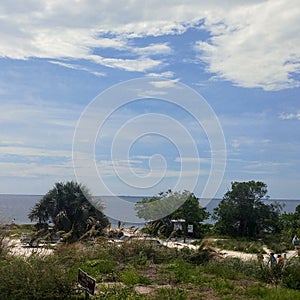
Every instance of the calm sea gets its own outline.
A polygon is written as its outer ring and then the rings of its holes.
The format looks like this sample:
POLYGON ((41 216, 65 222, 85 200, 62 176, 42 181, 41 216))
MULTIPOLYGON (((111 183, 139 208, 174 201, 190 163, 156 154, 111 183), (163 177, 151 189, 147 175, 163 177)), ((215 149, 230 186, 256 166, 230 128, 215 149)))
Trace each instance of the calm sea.
MULTIPOLYGON (((24 195, 0 194, 0 223, 9 223, 14 222, 18 224, 26 224, 31 222, 28 218, 28 214, 37 202, 41 199, 42 195, 24 195)), ((283 211, 288 212, 294 212, 296 207, 296 206, 300 204, 300 200, 292 200, 278 199, 274 200, 270 199, 264 201, 268 204, 276 201, 284 205, 283 211)), ((208 212, 212 212, 215 207, 217 206, 221 199, 213 199, 206 205, 208 212)), ((136 202, 140 200, 145 197, 127 196, 122 196, 123 199, 132 202, 136 202)), ((111 220, 113 224, 117 221, 111 220)))

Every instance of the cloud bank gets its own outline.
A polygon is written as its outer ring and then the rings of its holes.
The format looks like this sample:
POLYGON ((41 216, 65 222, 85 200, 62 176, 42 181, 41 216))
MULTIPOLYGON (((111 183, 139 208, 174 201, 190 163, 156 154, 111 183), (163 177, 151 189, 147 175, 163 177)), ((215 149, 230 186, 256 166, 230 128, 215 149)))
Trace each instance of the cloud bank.
POLYGON ((277 90, 299 86, 300 52, 300 42, 298 35, 300 28, 300 4, 296 1, 275 0, 269 1, 207 1, 125 1, 111 2, 98 0, 78 1, 27 1, 26 6, 19 0, 2 1, 0 5, 0 57, 18 59, 40 58, 54 60, 67 61, 64 66, 77 68, 76 60, 84 60, 107 67, 121 69, 131 72, 156 72, 161 68, 168 65, 165 58, 174 55, 174 46, 164 43, 153 43, 143 46, 134 43, 137 38, 171 35, 181 35, 191 28, 199 30, 199 36, 190 47, 195 51, 195 61, 206 65, 206 70, 216 80, 227 80, 239 86, 249 88, 257 87, 267 90, 277 90), (111 49, 123 52, 119 57, 101 53, 101 49, 111 49), (201 37, 200 31, 208 31, 209 39, 201 37))

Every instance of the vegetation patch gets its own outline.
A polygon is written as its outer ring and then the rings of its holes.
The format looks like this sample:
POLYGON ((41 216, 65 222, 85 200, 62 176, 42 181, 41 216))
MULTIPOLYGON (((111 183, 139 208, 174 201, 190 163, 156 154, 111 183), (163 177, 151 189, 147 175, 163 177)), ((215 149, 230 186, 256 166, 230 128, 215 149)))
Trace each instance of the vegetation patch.
POLYGON ((263 248, 263 244, 260 240, 256 240, 236 239, 226 239, 222 238, 224 239, 217 239, 215 242, 215 246, 218 248, 235 251, 240 251, 240 252, 257 254, 261 253, 265 253, 264 249, 263 248))

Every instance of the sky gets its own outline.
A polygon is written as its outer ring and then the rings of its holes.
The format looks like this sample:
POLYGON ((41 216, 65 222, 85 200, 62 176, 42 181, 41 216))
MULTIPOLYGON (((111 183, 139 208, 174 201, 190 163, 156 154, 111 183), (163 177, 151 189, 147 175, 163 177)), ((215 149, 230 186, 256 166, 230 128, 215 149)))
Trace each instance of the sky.
POLYGON ((13 0, 0 2, 0 194, 45 194, 58 181, 80 180, 95 194, 138 195, 154 195, 162 191, 189 189, 201 198, 209 180, 213 187, 210 195, 221 198, 230 188, 232 181, 258 180, 267 183, 269 197, 280 199, 300 199, 300 37, 300 5, 298 1, 277 0, 267 1, 198 1, 155 1, 106 1, 102 0, 70 1, 13 0), (128 88, 139 90, 128 101, 127 96, 128 88), (188 92, 193 91, 199 96, 194 99, 188 92))

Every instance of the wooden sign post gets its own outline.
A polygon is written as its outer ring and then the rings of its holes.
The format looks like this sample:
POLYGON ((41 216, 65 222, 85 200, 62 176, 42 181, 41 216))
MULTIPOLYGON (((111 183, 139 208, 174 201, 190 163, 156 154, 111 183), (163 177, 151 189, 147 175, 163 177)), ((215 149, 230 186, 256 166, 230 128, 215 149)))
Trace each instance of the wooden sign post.
POLYGON ((85 290, 86 294, 85 298, 88 299, 89 299, 89 294, 93 296, 95 292, 96 280, 89 275, 85 272, 80 269, 78 269, 78 282, 85 290))

